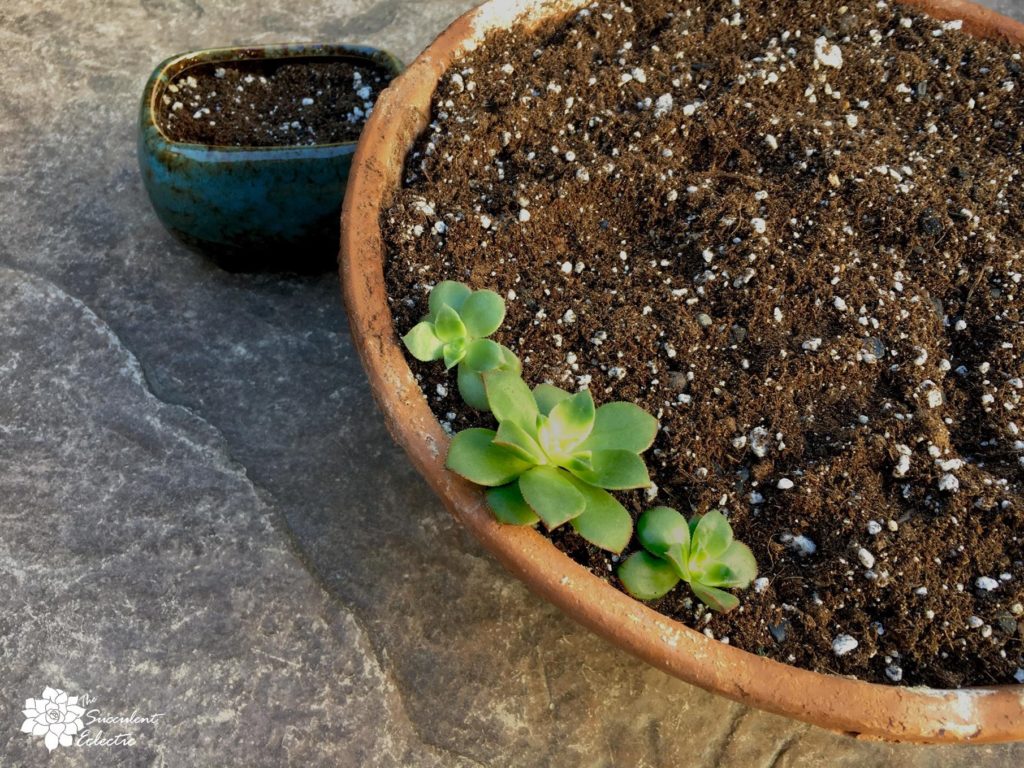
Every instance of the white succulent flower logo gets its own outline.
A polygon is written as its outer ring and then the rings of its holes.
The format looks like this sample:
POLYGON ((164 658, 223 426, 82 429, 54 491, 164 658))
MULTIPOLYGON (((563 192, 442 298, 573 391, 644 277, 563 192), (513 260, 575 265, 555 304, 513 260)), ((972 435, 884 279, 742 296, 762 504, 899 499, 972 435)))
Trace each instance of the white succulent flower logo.
POLYGON ((85 713, 84 707, 78 705, 78 696, 69 696, 65 691, 46 687, 40 699, 27 699, 23 713, 26 718, 21 727, 21 732, 37 736, 44 736, 44 743, 48 750, 52 751, 59 746, 69 747, 73 742, 73 736, 84 729, 82 717, 85 713))

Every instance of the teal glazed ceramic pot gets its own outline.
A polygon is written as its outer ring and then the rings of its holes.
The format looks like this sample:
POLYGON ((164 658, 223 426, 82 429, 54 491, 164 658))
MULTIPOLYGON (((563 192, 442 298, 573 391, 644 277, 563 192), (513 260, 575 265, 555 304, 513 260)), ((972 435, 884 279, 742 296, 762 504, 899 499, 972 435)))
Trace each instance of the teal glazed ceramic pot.
POLYGON ((185 243, 214 258, 222 267, 235 271, 283 270, 308 272, 334 265, 338 249, 340 208, 357 141, 307 146, 242 147, 187 143, 171 140, 158 126, 158 101, 166 85, 181 72, 197 65, 258 60, 338 60, 377 67, 396 77, 403 69, 402 63, 388 52, 364 46, 312 44, 287 44, 266 46, 210 49, 176 55, 162 62, 148 79, 141 104, 138 140, 138 157, 144 183, 156 214, 167 229, 185 243))

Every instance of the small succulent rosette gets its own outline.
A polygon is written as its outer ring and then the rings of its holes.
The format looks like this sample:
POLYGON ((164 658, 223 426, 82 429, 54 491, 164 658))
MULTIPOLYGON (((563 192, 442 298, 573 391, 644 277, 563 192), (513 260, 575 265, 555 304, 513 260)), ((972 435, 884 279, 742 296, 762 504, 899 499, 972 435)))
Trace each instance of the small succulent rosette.
POLYGON ((751 550, 745 545, 734 540, 731 525, 721 512, 713 510, 702 516, 694 516, 689 522, 676 510, 666 507, 657 507, 644 513, 637 522, 637 537, 643 548, 630 556, 619 568, 618 576, 628 593, 641 600, 653 600, 663 597, 681 581, 686 581, 697 598, 711 609, 723 612, 731 610, 739 604, 738 597, 724 590, 732 588, 746 588, 757 575, 757 565, 751 550))
POLYGON ((443 359, 447 369, 456 367, 459 392, 465 402, 477 410, 488 411, 489 407, 482 377, 485 372, 502 371, 519 375, 521 368, 518 358, 506 347, 488 338, 499 328, 505 316, 505 303, 498 294, 489 290, 474 291, 464 284, 452 281, 445 281, 436 285, 429 295, 429 314, 403 337, 406 347, 417 360, 428 362, 443 359))
POLYGON ((497 518, 507 524, 531 525, 542 521, 550 530, 569 522, 583 538, 608 551, 621 552, 632 535, 632 517, 608 491, 649 487, 649 474, 640 454, 652 445, 659 425, 655 419, 636 405, 623 402, 608 403, 596 409, 589 390, 573 394, 544 383, 531 390, 517 374, 494 372, 484 375, 486 394, 499 429, 468 429, 456 435, 448 452, 447 467, 477 484, 491 488, 486 497, 497 518))

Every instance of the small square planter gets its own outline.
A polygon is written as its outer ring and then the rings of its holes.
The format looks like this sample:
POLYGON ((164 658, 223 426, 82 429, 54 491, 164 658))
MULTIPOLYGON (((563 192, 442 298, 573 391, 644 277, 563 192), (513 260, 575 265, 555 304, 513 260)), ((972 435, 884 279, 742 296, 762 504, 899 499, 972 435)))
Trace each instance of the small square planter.
POLYGON ((233 271, 285 270, 312 271, 331 267, 335 260, 339 235, 339 215, 356 141, 307 145, 237 146, 184 142, 171 139, 161 127, 158 108, 166 88, 176 76, 199 65, 287 61, 291 63, 339 61, 378 69, 394 77, 404 69, 400 61, 388 52, 368 47, 345 45, 289 44, 268 46, 208 49, 176 55, 159 64, 147 82, 141 105, 138 135, 138 158, 145 186, 157 216, 168 230, 186 244, 207 254, 223 267, 233 271))

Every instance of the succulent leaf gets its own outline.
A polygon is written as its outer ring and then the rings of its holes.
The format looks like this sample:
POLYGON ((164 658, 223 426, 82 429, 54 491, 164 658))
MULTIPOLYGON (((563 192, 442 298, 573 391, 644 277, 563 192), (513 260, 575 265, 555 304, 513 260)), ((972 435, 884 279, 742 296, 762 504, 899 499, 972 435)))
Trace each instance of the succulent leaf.
POLYGON ((595 413, 594 425, 584 447, 595 450, 614 449, 631 451, 639 454, 648 449, 654 441, 658 428, 657 420, 637 405, 626 402, 613 402, 601 406, 595 413))
POLYGON ((534 396, 541 414, 547 416, 555 405, 564 400, 571 397, 571 393, 550 384, 543 383, 536 386, 533 391, 534 396))
POLYGON ((461 319, 456 311, 449 306, 445 305, 438 311, 434 325, 434 331, 438 338, 446 344, 460 339, 465 344, 466 329, 461 319))
POLYGON ((484 412, 489 410, 485 387, 482 376, 465 365, 459 364, 457 371, 457 380, 459 392, 464 401, 471 407, 484 412))
POLYGON ((505 359, 502 347, 490 339, 479 338, 472 341, 466 346, 465 361, 469 368, 480 373, 499 368, 504 363, 505 359))
POLYGON ((550 466, 537 466, 524 473, 519 479, 519 487, 525 500, 550 530, 583 513, 587 501, 568 479, 565 472, 550 466))
POLYGON ((537 417, 539 414, 536 403, 529 388, 517 374, 503 371, 494 371, 485 374, 484 379, 488 402, 495 417, 499 422, 513 421, 529 433, 534 434, 536 430, 537 417))
POLYGON ((506 448, 532 465, 538 465, 548 463, 543 451, 534 438, 515 422, 509 421, 500 422, 494 441, 495 444, 506 448))
POLYGON ((467 353, 467 347, 463 339, 458 339, 445 345, 443 355, 446 369, 450 369, 461 362, 465 357, 467 353))
POLYGON ((724 613, 735 609, 739 604, 739 599, 733 594, 717 588, 703 585, 697 582, 690 584, 695 596, 703 603, 713 610, 724 613))
POLYGON ((732 587, 746 588, 757 575, 757 565, 753 553, 745 544, 733 541, 723 554, 718 557, 716 561, 711 567, 707 568, 699 580, 705 585, 720 587, 732 587))
POLYGON ((563 462, 562 466, 579 479, 581 474, 585 474, 593 471, 593 465, 591 459, 591 452, 587 451, 582 451, 575 454, 568 460, 563 462))
POLYGON ((521 364, 517 356, 507 347, 503 345, 499 345, 502 351, 503 359, 500 369, 520 376, 522 368, 521 364))
POLYGON ((507 449, 492 443, 496 433, 491 430, 475 428, 462 431, 455 435, 450 445, 446 461, 447 468, 476 484, 491 487, 503 485, 510 482, 530 468, 530 464, 519 458, 507 449))
POLYGON ((599 548, 618 554, 628 545, 633 529, 632 519, 625 507, 606 491, 589 485, 566 473, 566 477, 583 496, 586 503, 583 513, 569 521, 579 535, 599 548))
POLYGON ((647 487, 651 484, 647 469, 643 461, 635 452, 620 450, 600 450, 591 452, 590 460, 591 469, 583 469, 574 463, 570 468, 574 475, 585 482, 598 487, 613 490, 623 490, 647 487))
POLYGON ((635 598, 642 600, 653 600, 663 597, 681 580, 669 563, 643 550, 631 554, 618 569, 618 576, 626 591, 635 598))
POLYGON ((699 583, 705 586, 726 587, 733 586, 737 578, 737 574, 728 566, 719 562, 715 562, 705 568, 703 572, 693 579, 695 583, 699 583))
POLYGON ((525 501, 518 486, 518 482, 514 482, 507 485, 490 489, 485 493, 488 503, 499 522, 514 525, 535 525, 540 519, 525 501))
MULTIPOLYGON (((486 390, 481 373, 473 370, 467 365, 460 364, 458 368, 458 386, 460 394, 465 402, 473 408, 482 411, 490 411, 490 407, 487 399, 486 390)), ((506 347, 499 345, 503 361, 497 370, 520 375, 521 365, 517 357, 506 347)))
POLYGON ((546 452, 553 458, 568 458, 590 433, 594 423, 595 408, 591 394, 586 389, 563 400, 552 408, 543 426, 539 431, 539 439, 546 452))
POLYGON ((467 298, 472 294, 472 289, 462 283, 454 281, 443 281, 435 286, 430 293, 428 300, 429 314, 427 319, 433 321, 443 306, 448 306, 458 312, 467 298))
POLYGON ((428 362, 436 360, 442 357, 445 344, 435 334, 433 324, 427 321, 423 321, 414 326, 403 338, 403 342, 414 358, 422 362, 428 362))
POLYGON ((691 541, 689 527, 684 516, 677 511, 668 507, 655 507, 642 514, 637 523, 637 537, 643 547, 652 554, 669 562, 681 579, 689 579, 690 575, 688 564, 691 541))
POLYGON ((458 310, 461 318, 471 338, 482 338, 493 334, 500 326, 505 316, 505 305, 503 300, 496 292, 489 290, 480 290, 472 293, 463 301, 462 305, 458 310))
POLYGON ((715 560, 725 552, 733 540, 733 534, 729 522, 719 510, 711 510, 700 518, 693 532, 691 551, 691 559, 699 561, 715 560))

